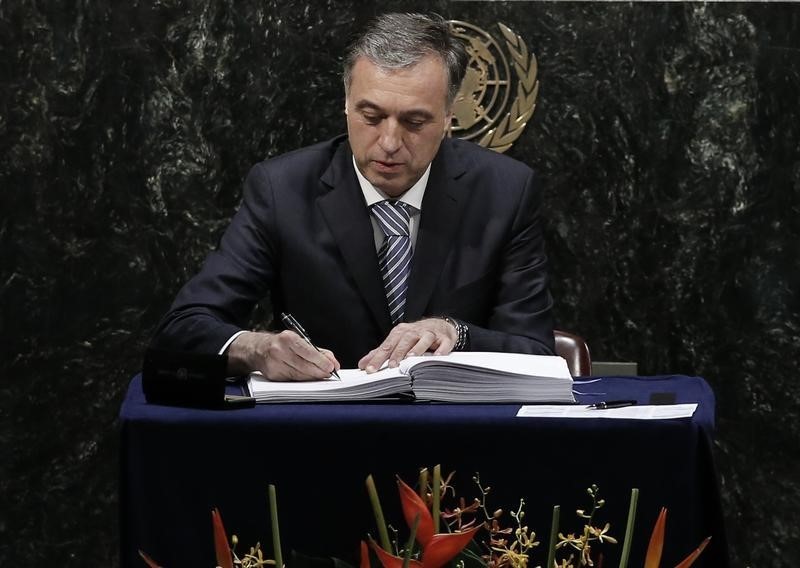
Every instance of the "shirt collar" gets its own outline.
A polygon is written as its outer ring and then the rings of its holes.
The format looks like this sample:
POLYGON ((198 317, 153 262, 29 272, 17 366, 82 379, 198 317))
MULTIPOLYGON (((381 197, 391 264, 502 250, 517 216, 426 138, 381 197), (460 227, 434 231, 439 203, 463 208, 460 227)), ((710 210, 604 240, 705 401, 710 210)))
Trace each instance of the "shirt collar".
MULTIPOLYGON (((413 186, 397 199, 413 207, 418 211, 421 211, 422 202, 431 170, 431 165, 429 164, 422 176, 413 186)), ((393 199, 371 184, 362 174, 356 164, 355 157, 353 157, 353 166, 368 208, 378 202, 389 199, 393 199)))

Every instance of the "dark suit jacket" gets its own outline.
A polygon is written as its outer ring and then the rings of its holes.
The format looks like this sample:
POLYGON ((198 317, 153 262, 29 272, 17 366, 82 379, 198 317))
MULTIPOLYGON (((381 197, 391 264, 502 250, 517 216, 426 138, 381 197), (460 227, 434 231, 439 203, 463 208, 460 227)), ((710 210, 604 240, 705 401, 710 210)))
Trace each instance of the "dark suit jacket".
MULTIPOLYGON (((158 328, 153 345, 162 348, 216 353, 237 330, 248 329, 254 304, 269 294, 275 314, 285 310, 295 315, 318 346, 331 349, 344 367, 355 367, 360 358, 378 345, 392 328, 377 259, 371 221, 354 170, 348 139, 344 136, 261 162, 252 168, 246 180, 243 201, 215 252, 209 256, 200 272, 181 289, 171 309, 158 328)), ((410 322, 426 316, 448 315, 469 324, 472 350, 552 354, 554 346, 547 268, 539 213, 541 197, 531 169, 519 162, 466 141, 445 138, 433 162, 423 204, 409 282, 405 319, 410 322)))

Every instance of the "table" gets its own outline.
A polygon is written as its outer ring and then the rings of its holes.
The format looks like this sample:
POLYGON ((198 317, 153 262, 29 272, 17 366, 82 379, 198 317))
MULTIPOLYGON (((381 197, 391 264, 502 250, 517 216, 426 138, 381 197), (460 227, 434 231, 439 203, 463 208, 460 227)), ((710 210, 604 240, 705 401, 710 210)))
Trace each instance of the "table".
MULTIPOLYGON (((479 472, 482 483, 493 486, 488 498, 491 508, 515 509, 524 497, 527 523, 543 543, 531 565, 543 564, 553 505, 561 505, 561 528, 565 533, 582 531, 583 523, 573 512, 588 505, 586 488, 596 483, 607 504, 598 512, 598 523, 611 522, 611 534, 623 540, 631 487, 641 491, 630 566, 641 566, 652 526, 662 506, 669 508, 663 566, 675 565, 710 534, 713 540, 695 566, 728 567, 727 546, 711 446, 715 415, 715 398, 708 384, 700 377, 672 375, 641 377, 606 377, 574 383, 579 403, 628 398, 647 403, 653 393, 675 393, 676 403, 699 402, 694 417, 668 420, 622 420, 598 418, 585 419, 517 418, 518 404, 356 403, 259 405, 252 409, 204 410, 146 404, 138 375, 132 381, 120 411, 121 475, 120 486, 121 566, 144 566, 136 551, 140 548, 167 568, 214 566, 211 509, 218 506, 228 532, 239 535, 240 551, 260 541, 272 558, 267 494, 269 483, 276 486, 282 547, 285 560, 292 549, 310 555, 341 558, 356 565, 359 542, 368 534, 378 537, 364 481, 372 473, 388 522, 408 535, 399 509, 396 476, 413 485, 419 468, 440 465, 444 473, 455 471, 453 482, 459 496, 471 498, 478 494, 471 476, 479 472)), ((617 565, 621 545, 602 545, 608 567, 617 565)))

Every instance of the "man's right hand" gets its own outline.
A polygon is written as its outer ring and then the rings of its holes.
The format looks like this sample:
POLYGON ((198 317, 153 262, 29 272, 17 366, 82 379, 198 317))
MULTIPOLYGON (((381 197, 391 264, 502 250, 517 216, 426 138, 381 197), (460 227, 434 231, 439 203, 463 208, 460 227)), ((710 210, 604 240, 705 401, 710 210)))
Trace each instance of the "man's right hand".
POLYGON ((325 349, 317 350, 293 331, 283 331, 279 333, 253 332, 245 332, 236 337, 227 349, 228 361, 228 372, 237 375, 243 375, 258 370, 268 379, 278 381, 293 381, 316 380, 330 377, 333 371, 339 369, 340 365, 332 352, 325 349))

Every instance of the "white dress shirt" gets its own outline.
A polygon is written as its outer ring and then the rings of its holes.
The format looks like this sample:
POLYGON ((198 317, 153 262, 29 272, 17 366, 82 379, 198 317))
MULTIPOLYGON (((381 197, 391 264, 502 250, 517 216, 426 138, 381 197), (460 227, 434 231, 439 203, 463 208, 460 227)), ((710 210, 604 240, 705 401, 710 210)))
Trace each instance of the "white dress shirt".
MULTIPOLYGON (((429 165, 419 180, 401 196, 397 200, 405 203, 411 207, 411 215, 409 225, 410 236, 413 252, 417 238, 422 203, 430 173, 431 165, 429 165)), ((371 184, 362 174, 356 164, 354 157, 353 164, 367 207, 371 207, 375 203, 389 199, 393 199, 371 184)), ((373 227, 376 250, 379 250, 384 240, 384 235, 374 216, 370 215, 373 227)))

